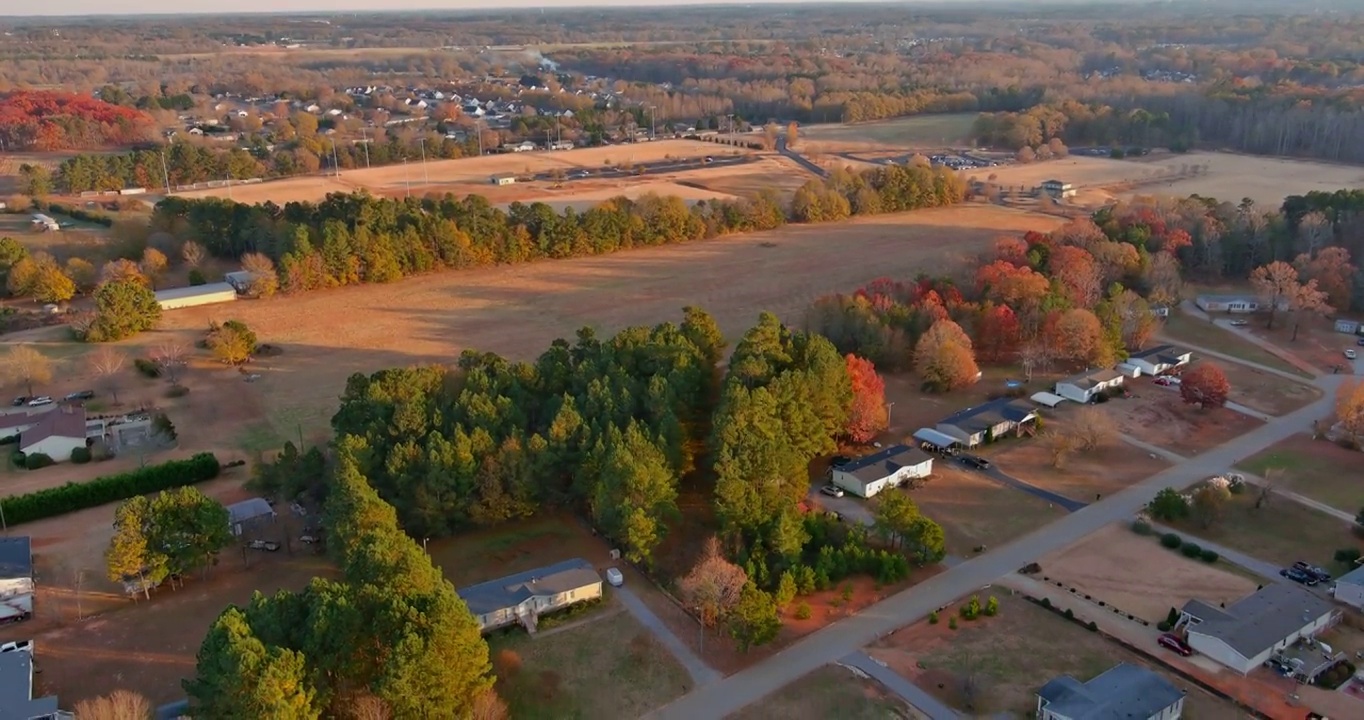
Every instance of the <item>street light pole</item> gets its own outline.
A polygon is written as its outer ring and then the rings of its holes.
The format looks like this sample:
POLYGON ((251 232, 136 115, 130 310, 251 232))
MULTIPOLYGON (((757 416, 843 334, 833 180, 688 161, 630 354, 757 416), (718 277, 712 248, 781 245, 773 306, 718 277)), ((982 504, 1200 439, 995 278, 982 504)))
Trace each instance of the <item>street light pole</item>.
POLYGON ((891 425, 890 421, 891 417, 891 412, 893 408, 896 403, 894 402, 886 402, 887 412, 887 427, 889 428, 891 425))

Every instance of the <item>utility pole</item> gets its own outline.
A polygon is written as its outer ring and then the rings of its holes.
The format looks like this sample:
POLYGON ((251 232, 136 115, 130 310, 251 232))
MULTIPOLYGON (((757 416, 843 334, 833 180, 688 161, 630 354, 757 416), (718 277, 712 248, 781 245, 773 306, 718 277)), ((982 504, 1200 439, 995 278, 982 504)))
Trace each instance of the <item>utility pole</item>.
POLYGON ((406 188, 406 197, 410 198, 410 176, 408 170, 408 159, 404 156, 403 160, 404 172, 406 188))
POLYGON ((337 155, 335 143, 334 138, 331 142, 333 160, 334 172, 335 177, 339 177, 340 173, 339 163, 337 159, 337 155))
POLYGON ((362 136, 362 145, 364 149, 366 164, 366 168, 369 169, 370 167, 369 143, 364 125, 362 120, 361 130, 362 136))
POLYGON ((890 426, 891 412, 896 402, 889 402, 886 404, 887 410, 887 423, 888 429, 890 426))
POLYGON ((475 128, 478 140, 479 152, 480 157, 484 155, 482 127, 482 120, 480 118, 475 120, 475 128))
POLYGON ((650 140, 652 141, 656 139, 656 124, 655 119, 654 108, 653 104, 648 106, 650 121, 650 140))
POLYGON ((168 167, 166 161, 164 149, 161 149, 160 155, 161 163, 163 167, 163 177, 165 184, 167 197, 171 194, 171 192, 168 175, 168 167))
POLYGON ((422 157, 422 161, 424 176, 424 181, 427 186, 430 186, 429 173, 427 168, 425 148, 425 139, 423 136, 419 141, 422 157))

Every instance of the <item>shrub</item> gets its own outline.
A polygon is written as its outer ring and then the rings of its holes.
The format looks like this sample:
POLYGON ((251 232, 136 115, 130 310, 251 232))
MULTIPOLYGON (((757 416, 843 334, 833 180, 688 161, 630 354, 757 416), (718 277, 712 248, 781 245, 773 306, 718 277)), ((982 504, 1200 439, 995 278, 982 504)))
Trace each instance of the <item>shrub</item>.
POLYGON ((1152 534, 1153 530, 1152 526, 1148 522, 1141 520, 1136 520, 1132 523, 1131 528, 1137 535, 1148 536, 1152 534))
POLYGON ((54 464, 53 458, 43 453, 33 453, 26 456, 24 462, 24 467, 29 470, 37 470, 54 464))
POLYGON ((196 483, 216 477, 220 468, 218 460, 212 453, 200 453, 188 459, 171 461, 116 475, 105 476, 85 483, 73 483, 0 499, 0 506, 10 526, 102 505, 140 495, 196 483))
POLYGON ((808 602, 803 601, 797 605, 795 612, 795 618, 799 620, 806 620, 810 618, 812 614, 812 612, 808 602))
POLYGON ((82 464, 90 462, 92 459, 92 453, 88 447, 77 447, 72 449, 70 456, 71 463, 82 464))
POLYGON ((165 413, 159 413, 153 417, 151 425, 152 430, 162 435, 168 440, 174 441, 177 437, 177 433, 173 424, 165 413))
POLYGON ((0 437, 0 445, 15 444, 19 443, 20 436, 17 434, 8 436, 0 437))
POLYGON ((937 611, 934 611, 930 613, 928 620, 931 625, 935 625, 939 623, 939 615, 937 611))
POLYGON ((191 286, 199 286, 207 284, 207 279, 203 272, 197 268, 189 271, 188 276, 188 281, 191 286))
POLYGON ((9 459, 12 465, 17 468, 23 468, 25 465, 25 454, 21 451, 17 451, 12 452, 9 459))
POLYGON ((957 621, 955 616, 949 616, 948 628, 955 631, 958 627, 957 621))
POLYGON ((160 367, 155 363, 149 360, 141 358, 135 358, 134 363, 135 369, 146 377, 155 378, 160 377, 161 373, 160 367))
POLYGON ((842 588, 841 595, 843 602, 850 602, 853 596, 854 592, 853 586, 849 583, 846 583, 842 588))
POLYGON ((1067 608, 1063 613, 1066 618, 1073 620, 1074 616, 1073 609, 1067 608))
POLYGON ((1180 547, 1183 543, 1182 538, 1176 534, 1172 533, 1167 533, 1161 536, 1160 542, 1165 548, 1175 549, 1180 547))
POLYGON ((984 615, 991 617, 993 617, 997 615, 999 611, 999 603, 996 597, 990 596, 987 601, 987 603, 983 611, 984 615))
POLYGON ((1204 549, 1200 552, 1199 557, 1203 562, 1211 564, 1216 562, 1219 558, 1219 553, 1209 549, 1204 549))
POLYGON ((1051 602, 1049 598, 1044 597, 1041 601, 1042 607, 1047 608, 1051 608, 1051 602))
POLYGON ((1192 559, 1200 557, 1203 549, 1195 543, 1190 542, 1182 545, 1181 552, 1184 556, 1192 559))
POLYGON ((1168 612, 1165 620, 1165 624, 1170 627, 1172 627, 1178 623, 1182 616, 1181 612, 1177 608, 1171 607, 1168 612))
POLYGON ((970 620, 976 619, 981 614, 981 605, 978 595, 973 595, 969 598, 968 603, 960 608, 959 613, 963 619, 970 620))
POLYGON ((1172 626, 1167 622, 1163 620, 1159 622, 1158 621, 1157 626, 1158 630, 1162 632, 1168 632, 1172 626))
POLYGON ((166 391, 165 396, 168 398, 179 398, 188 395, 190 391, 188 387, 177 384, 172 386, 166 391))
POLYGON ((1356 548, 1345 548, 1335 551, 1334 556, 1335 561, 1345 564, 1354 564, 1361 556, 1361 551, 1356 548))
POLYGON ((1096 621, 1090 621, 1086 626, 1090 631, 1097 632, 1098 628, 1096 621))

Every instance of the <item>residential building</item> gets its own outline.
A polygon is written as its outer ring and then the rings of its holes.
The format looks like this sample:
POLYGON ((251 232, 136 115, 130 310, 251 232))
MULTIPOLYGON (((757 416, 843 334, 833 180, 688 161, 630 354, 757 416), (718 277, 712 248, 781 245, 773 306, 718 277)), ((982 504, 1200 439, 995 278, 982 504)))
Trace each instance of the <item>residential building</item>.
POLYGON ((1147 375, 1157 375, 1178 367, 1186 365, 1192 361, 1193 356, 1191 351, 1183 348, 1168 344, 1161 344, 1142 350, 1130 352, 1125 364, 1147 375))
POLYGON ((45 405, 36 407, 27 407, 7 408, 0 412, 0 438, 7 438, 16 436, 38 424, 48 413, 56 409, 56 405, 45 405))
POLYGON ((1334 328, 1336 332, 1351 334, 1360 334, 1361 322, 1343 318, 1339 318, 1334 321, 1334 328))
POLYGON ((1301 638, 1310 638, 1339 621, 1341 614, 1330 602, 1296 584, 1274 582, 1225 608, 1221 608, 1199 600, 1189 600, 1181 610, 1181 617, 1177 627, 1185 628, 1188 643, 1194 650, 1244 675, 1258 667, 1277 652, 1288 648, 1301 638))
POLYGON ((591 564, 583 559, 575 558, 552 565, 508 576, 462 589, 458 592, 476 618, 484 632, 520 622, 533 633, 539 615, 561 609, 573 604, 600 598, 602 594, 602 580, 591 564))
POLYGON ((954 438, 967 447, 972 447, 991 440, 1001 438, 1012 432, 1017 433, 1026 425, 1035 421, 1037 417, 1034 407, 1026 401, 1001 398, 980 405, 962 410, 940 421, 936 426, 936 430, 954 438))
POLYGON ((897 487, 910 479, 926 477, 931 474, 933 458, 921 449, 900 445, 895 445, 831 469, 831 480, 833 484, 862 498, 871 498, 884 489, 897 487))
POLYGON ((930 428, 921 428, 913 434, 913 438, 920 442, 920 448, 930 452, 947 453, 954 453, 961 446, 961 441, 949 435, 930 428))
POLYGON ((244 531, 249 529, 254 525, 266 522, 273 522, 276 516, 275 511, 267 501, 258 497, 254 497, 226 506, 229 516, 229 524, 232 534, 236 536, 242 536, 244 531))
POLYGON ((87 447, 86 413, 83 407, 78 405, 61 405, 56 410, 43 414, 38 422, 20 434, 19 450, 26 454, 42 453, 48 456, 57 463, 69 460, 73 449, 87 447))
POLYGON ((1083 684, 1067 674, 1047 682, 1037 693, 1037 719, 1042 720, 1180 720, 1184 706, 1185 693, 1164 677, 1143 667, 1122 662, 1083 684))
POLYGON ((514 184, 517 180, 516 174, 512 173, 498 173, 500 174, 495 174, 490 177, 490 182, 495 185, 502 186, 514 184))
POLYGON ((1070 183, 1054 179, 1042 181, 1041 188, 1046 194, 1054 198, 1061 199, 1075 196, 1076 192, 1076 188, 1070 183))
POLYGON ((0 644, 0 720, 72 720, 74 714, 59 710, 57 696, 33 698, 33 641, 20 641, 0 644))
POLYGON ((1251 294, 1205 294, 1196 296, 1195 303, 1197 307, 1208 313, 1219 312, 1238 314, 1253 313, 1267 307, 1258 296, 1251 294))
POLYGON ((1364 610, 1364 566, 1359 566, 1336 579, 1331 590, 1332 597, 1336 600, 1351 606, 1357 609, 1364 610))
POLYGON ((1086 372, 1057 382, 1055 388, 1055 395, 1081 403, 1088 403, 1097 395, 1106 390, 1122 386, 1124 379, 1123 374, 1113 369, 1101 369, 1086 372))

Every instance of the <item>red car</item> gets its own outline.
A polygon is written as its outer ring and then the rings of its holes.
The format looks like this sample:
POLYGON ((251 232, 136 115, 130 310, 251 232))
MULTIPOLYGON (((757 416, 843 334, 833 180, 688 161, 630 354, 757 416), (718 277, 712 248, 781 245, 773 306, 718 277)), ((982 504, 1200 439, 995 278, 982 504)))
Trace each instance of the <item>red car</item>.
POLYGON ((1193 654, 1192 648, 1178 636, 1169 633, 1165 633, 1158 637, 1158 643, 1162 646, 1175 652, 1182 656, 1187 657, 1193 654))

